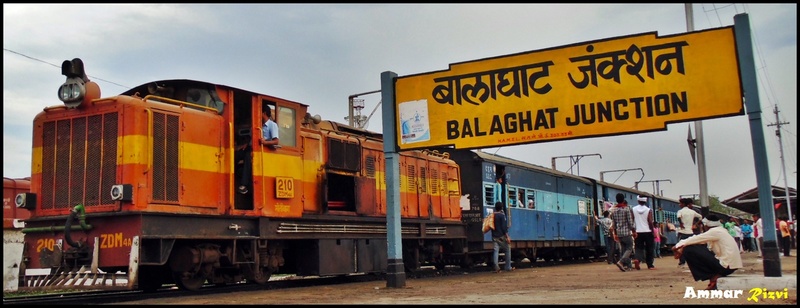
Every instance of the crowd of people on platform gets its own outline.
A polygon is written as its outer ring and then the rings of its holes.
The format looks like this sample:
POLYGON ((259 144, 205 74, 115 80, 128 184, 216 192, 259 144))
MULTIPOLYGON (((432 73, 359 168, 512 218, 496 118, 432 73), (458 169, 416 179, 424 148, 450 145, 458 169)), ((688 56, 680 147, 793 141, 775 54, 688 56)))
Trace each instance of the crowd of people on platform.
MULTIPOLYGON (((693 199, 684 197, 679 200, 681 208, 677 213, 677 227, 667 220, 667 224, 654 222, 653 211, 647 205, 647 198, 642 196, 637 197, 638 205, 630 207, 622 194, 617 194, 615 204, 603 212, 603 217, 595 217, 605 239, 608 264, 614 264, 621 271, 641 270, 643 262, 649 270, 656 270, 653 260, 661 257, 662 239, 666 232, 676 232, 678 241, 672 249, 674 256, 678 261, 678 267, 688 267, 695 281, 710 281, 706 290, 715 290, 718 278, 727 276, 743 267, 740 254, 757 252, 762 259, 764 231, 763 220, 757 215, 753 215, 753 220, 719 216, 715 214, 702 215, 693 209, 693 199)), ((778 245, 783 257, 789 257, 793 245, 792 224, 784 215, 776 216, 776 232, 778 245)))

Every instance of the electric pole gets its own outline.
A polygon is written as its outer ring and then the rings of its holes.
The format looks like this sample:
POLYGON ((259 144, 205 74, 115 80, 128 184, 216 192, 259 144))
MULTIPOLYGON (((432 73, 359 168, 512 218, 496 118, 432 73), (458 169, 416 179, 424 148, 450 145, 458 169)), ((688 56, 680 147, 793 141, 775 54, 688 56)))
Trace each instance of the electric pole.
MULTIPOLYGON (((787 221, 792 222, 793 221, 792 217, 790 195, 788 184, 788 176, 786 172, 785 164, 785 160, 783 151, 781 133, 781 125, 789 124, 789 122, 781 122, 779 118, 779 111, 777 105, 774 106, 774 111, 776 118, 776 124, 768 124, 768 126, 776 126, 776 135, 778 138, 779 143, 782 173, 783 173, 785 188, 786 204, 788 216, 787 221)), ((796 227, 793 222, 790 226, 792 229, 796 231, 796 227)))

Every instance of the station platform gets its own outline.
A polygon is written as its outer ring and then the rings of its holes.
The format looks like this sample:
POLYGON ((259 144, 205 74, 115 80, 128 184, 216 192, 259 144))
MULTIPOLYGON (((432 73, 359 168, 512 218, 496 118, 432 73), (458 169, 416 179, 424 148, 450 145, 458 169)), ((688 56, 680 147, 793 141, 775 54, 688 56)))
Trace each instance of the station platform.
POLYGON ((797 289, 797 275, 783 275, 780 277, 769 277, 753 275, 731 275, 731 276, 718 279, 717 284, 718 289, 723 290, 749 290, 755 288, 765 288, 771 290, 784 290, 784 289, 796 291, 797 289))
MULTIPOLYGON (((759 288, 768 290, 783 291, 783 290, 792 291, 796 294, 797 286, 797 278, 796 274, 783 274, 779 277, 768 277, 763 275, 751 274, 743 274, 735 273, 727 277, 722 277, 717 280, 717 288, 720 290, 743 290, 747 291, 752 289, 759 288)), ((789 262, 796 262, 796 254, 789 257, 780 256, 781 265, 789 262)), ((756 260, 763 266, 762 258, 756 260)), ((796 252, 796 250, 791 251, 796 252)))
POLYGON ((205 294, 201 292, 184 297, 174 298, 149 299, 126 303, 131 304, 187 305, 202 304, 263 304, 274 305, 311 304, 346 304, 433 305, 437 304, 454 305, 506 304, 517 305, 682 305, 690 304, 735 305, 797 305, 796 277, 797 259, 797 250, 793 249, 790 257, 780 257, 782 277, 764 277, 763 263, 756 252, 747 252, 742 254, 743 267, 732 275, 718 280, 718 290, 705 291, 708 281, 694 281, 688 267, 678 265, 678 260, 669 254, 654 260, 655 270, 642 269, 623 272, 602 258, 549 266, 545 265, 524 266, 521 262, 514 271, 497 273, 491 271, 466 273, 456 266, 449 266, 442 271, 446 275, 421 279, 407 279, 403 287, 389 287, 385 280, 287 289, 267 289, 249 292, 238 292, 227 294, 205 294))

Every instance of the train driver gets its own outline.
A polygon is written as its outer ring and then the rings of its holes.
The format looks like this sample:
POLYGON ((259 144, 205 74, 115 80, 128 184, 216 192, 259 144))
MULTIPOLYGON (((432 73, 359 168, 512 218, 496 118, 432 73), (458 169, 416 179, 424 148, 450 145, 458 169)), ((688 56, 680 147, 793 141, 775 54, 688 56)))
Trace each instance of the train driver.
POLYGON ((272 116, 272 108, 265 104, 262 108, 262 119, 264 123, 262 127, 262 138, 258 140, 260 144, 267 146, 272 149, 276 149, 281 146, 279 146, 279 128, 275 121, 273 121, 272 116))

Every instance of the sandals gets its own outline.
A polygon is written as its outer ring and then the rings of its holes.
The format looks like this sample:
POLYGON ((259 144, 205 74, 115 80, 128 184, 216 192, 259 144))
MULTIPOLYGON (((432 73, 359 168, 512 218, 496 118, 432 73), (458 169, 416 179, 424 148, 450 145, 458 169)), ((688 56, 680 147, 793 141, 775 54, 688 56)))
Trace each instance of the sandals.
POLYGON ((708 280, 710 281, 708 285, 705 289, 706 290, 716 290, 717 288, 717 280, 722 276, 720 275, 714 275, 708 280))

